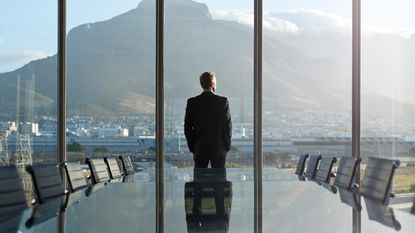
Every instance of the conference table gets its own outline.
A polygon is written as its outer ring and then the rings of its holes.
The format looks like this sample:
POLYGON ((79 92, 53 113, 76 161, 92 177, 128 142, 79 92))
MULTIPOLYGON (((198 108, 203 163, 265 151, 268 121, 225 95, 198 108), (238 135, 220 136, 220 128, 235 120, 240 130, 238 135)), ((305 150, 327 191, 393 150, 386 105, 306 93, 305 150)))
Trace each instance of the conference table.
MULTIPOLYGON (((134 180, 130 182, 113 182, 97 185, 93 189, 83 190, 71 195, 66 209, 60 212, 52 211, 52 217, 42 217, 42 212, 35 209, 28 208, 22 212, 15 230, 12 226, 8 232, 66 232, 70 233, 81 232, 93 233, 97 232, 108 233, 129 232, 154 233, 156 229, 156 210, 155 173, 153 169, 135 174, 134 180)), ((353 233, 353 208, 340 200, 339 193, 334 193, 314 182, 308 181, 299 181, 296 176, 275 168, 263 168, 262 223, 263 232, 275 233, 280 232, 287 233, 308 232, 334 233, 332 232, 353 233)), ((232 192, 230 217, 226 223, 226 229, 212 229, 204 232, 219 232, 252 233, 254 228, 254 191, 253 168, 228 168, 226 172, 226 179, 232 183, 232 192)), ((185 183, 193 180, 193 170, 185 168, 173 168, 165 170, 164 215, 164 233, 177 233, 194 232, 189 230, 186 220, 184 191, 185 183)), ((366 205, 362 199, 361 222, 361 232, 374 233, 395 232, 396 230, 380 223, 369 219, 366 205)), ((394 212, 395 217, 401 226, 400 232, 415 233, 415 215, 410 213, 409 208, 396 208, 394 212)), ((0 233, 5 232, 5 228, 0 229, 0 233)), ((48 209, 54 209, 53 204, 48 209)))

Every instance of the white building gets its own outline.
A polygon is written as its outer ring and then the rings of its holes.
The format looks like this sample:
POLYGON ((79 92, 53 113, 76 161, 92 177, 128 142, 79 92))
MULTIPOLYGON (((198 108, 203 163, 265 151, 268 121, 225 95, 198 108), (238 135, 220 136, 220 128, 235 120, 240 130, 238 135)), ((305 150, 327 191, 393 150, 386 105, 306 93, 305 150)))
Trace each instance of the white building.
POLYGON ((408 142, 415 142, 415 135, 408 135, 410 136, 406 136, 405 140, 408 142))
POLYGON ((7 122, 0 122, 0 132, 10 132, 17 131, 17 126, 15 122, 10 122, 11 121, 7 122))
POLYGON ((21 122, 19 128, 19 132, 22 134, 38 134, 39 132, 39 127, 38 123, 25 122, 21 122))
POLYGON ((91 129, 91 135, 97 137, 101 138, 110 137, 128 137, 129 130, 126 128, 119 127, 115 128, 95 128, 91 129))

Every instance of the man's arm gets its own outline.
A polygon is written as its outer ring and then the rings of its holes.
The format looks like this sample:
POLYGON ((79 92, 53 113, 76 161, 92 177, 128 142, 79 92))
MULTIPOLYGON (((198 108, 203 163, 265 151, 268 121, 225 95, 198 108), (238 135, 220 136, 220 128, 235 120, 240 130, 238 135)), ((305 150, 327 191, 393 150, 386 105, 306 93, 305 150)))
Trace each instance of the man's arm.
POLYGON ((229 105, 229 102, 226 98, 225 112, 224 131, 224 140, 225 150, 228 151, 230 150, 231 146, 232 129, 232 125, 231 116, 229 105))
POLYGON ((193 124, 190 115, 190 113, 189 100, 187 101, 185 117, 184 122, 184 131, 188 147, 190 152, 194 153, 194 141, 193 124))

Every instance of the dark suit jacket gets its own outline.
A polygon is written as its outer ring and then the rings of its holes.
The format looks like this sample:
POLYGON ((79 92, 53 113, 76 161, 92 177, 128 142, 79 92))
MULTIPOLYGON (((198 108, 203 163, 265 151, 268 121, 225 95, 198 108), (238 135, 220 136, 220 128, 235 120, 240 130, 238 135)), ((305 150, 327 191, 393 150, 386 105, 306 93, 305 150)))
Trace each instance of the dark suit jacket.
POLYGON ((231 145, 232 127, 231 116, 229 108, 229 103, 226 97, 215 95, 214 93, 206 91, 195 97, 188 99, 186 109, 185 121, 184 126, 185 134, 189 150, 197 157, 197 156, 212 158, 216 156, 225 156, 227 151, 229 151, 231 145))

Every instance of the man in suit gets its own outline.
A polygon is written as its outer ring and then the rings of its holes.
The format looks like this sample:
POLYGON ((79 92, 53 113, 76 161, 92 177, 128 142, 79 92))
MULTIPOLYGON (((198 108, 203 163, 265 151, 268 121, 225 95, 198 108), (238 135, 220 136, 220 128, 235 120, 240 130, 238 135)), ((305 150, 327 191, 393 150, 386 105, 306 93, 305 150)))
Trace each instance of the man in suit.
POLYGON ((232 129, 231 115, 229 108, 229 103, 227 98, 215 94, 216 88, 216 78, 214 72, 203 72, 200 77, 200 83, 203 91, 200 95, 191 98, 187 100, 186 112, 184 125, 184 129, 188 147, 194 156, 195 168, 208 168, 209 160, 212 168, 225 168, 226 153, 230 150, 231 143, 232 129))

